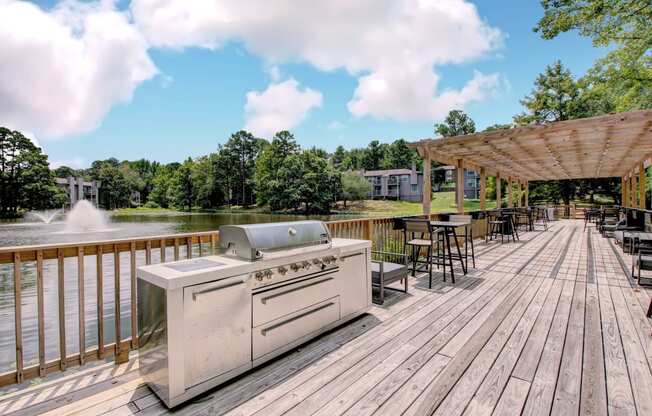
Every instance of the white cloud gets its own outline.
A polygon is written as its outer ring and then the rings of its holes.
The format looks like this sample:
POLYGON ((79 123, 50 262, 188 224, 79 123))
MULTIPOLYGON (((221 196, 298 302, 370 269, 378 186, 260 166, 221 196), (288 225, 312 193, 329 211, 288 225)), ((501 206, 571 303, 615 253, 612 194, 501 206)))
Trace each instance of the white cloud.
POLYGON ((251 0, 244 2, 237 0, 196 0, 190 1, 162 0, 133 0, 131 7, 135 22, 150 42, 158 47, 179 48, 191 46, 217 48, 232 40, 242 41, 249 51, 264 58, 272 65, 283 62, 307 62, 321 70, 344 69, 358 78, 359 84, 348 107, 355 116, 368 115, 402 120, 438 118, 450 108, 460 108, 471 101, 483 99, 497 84, 497 74, 485 75, 477 73, 461 90, 440 92, 439 77, 435 71, 436 66, 463 63, 484 56, 502 45, 503 34, 486 23, 479 15, 475 6, 466 0, 321 0, 305 1, 283 0, 251 0))
POLYGON ((261 92, 251 91, 246 94, 245 114, 246 122, 245 129, 260 137, 270 137, 278 131, 291 129, 300 123, 312 108, 321 107, 323 98, 320 92, 307 88, 301 90, 297 81, 292 78, 283 82, 270 84, 267 89, 261 92))
POLYGON ((0 120, 19 129, 33 131, 43 137, 54 137, 82 133, 96 128, 105 116, 116 103, 129 101, 136 87, 142 82, 155 76, 157 70, 147 53, 147 44, 144 38, 129 20, 128 14, 116 10, 112 1, 85 3, 74 1, 64 1, 51 10, 46 11, 33 4, 12 0, 0 0, 0 55, 2 59, 0 66, 0 120))
POLYGON ((75 158, 65 160, 51 161, 50 166, 51 169, 55 169, 61 166, 66 166, 70 167, 74 169, 82 169, 88 167, 88 163, 84 158, 80 157, 73 157, 75 158))

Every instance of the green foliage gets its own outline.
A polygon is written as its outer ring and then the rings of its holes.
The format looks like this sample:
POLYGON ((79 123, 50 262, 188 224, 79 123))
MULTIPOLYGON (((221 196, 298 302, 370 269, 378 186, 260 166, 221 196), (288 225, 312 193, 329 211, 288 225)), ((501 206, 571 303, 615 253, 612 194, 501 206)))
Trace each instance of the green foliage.
POLYGON ((299 147, 292 134, 286 131, 276 133, 270 145, 263 149, 256 162, 255 180, 256 186, 256 195, 258 205, 269 205, 272 210, 279 210, 290 204, 283 201, 285 197, 294 196, 289 194, 283 197, 285 192, 291 192, 284 188, 285 184, 290 178, 291 172, 284 172, 284 178, 280 178, 281 169, 286 167, 289 163, 286 159, 299 153, 299 147))
MULTIPOLYGON (((112 158, 104 161, 94 161, 91 167, 90 172, 92 178, 101 182, 101 187, 102 191, 100 194, 101 198, 100 202, 106 207, 110 209, 120 208, 129 206, 131 193, 130 183, 126 175, 126 170, 120 165, 116 159, 112 158)), ((130 178, 133 184, 134 177, 130 178)))
POLYGON ((53 170, 53 172, 54 176, 60 178, 77 177, 79 174, 79 172, 67 166, 60 166, 53 170))
POLYGON ((382 169, 383 163, 384 158, 388 148, 388 144, 382 144, 377 140, 372 140, 369 144, 363 155, 362 160, 362 168, 366 170, 377 170, 382 169))
POLYGON ((487 127, 482 131, 485 132, 500 130, 505 130, 510 129, 514 126, 511 124, 494 124, 487 127))
POLYGON ((451 110, 445 119, 443 123, 434 124, 434 132, 444 137, 450 137, 475 133, 476 129, 475 122, 467 114, 460 110, 451 110))
POLYGON ((535 29, 546 39, 551 39, 562 33, 577 29, 582 36, 590 37, 596 46, 609 46, 611 50, 604 58, 598 60, 583 80, 594 93, 604 97, 602 112, 613 111, 626 111, 635 109, 652 108, 652 14, 652 2, 645 0, 541 0, 545 12, 535 29))
POLYGON ((365 199, 371 191, 371 185, 365 178, 358 173, 353 171, 348 171, 341 174, 341 183, 342 187, 341 194, 341 198, 344 203, 344 207, 345 209, 347 200, 352 201, 365 199))
POLYGON ((582 117, 586 115, 582 103, 579 87, 569 70, 564 67, 559 60, 552 65, 547 66, 544 72, 538 75, 535 81, 535 86, 531 94, 525 97, 521 102, 528 112, 515 116, 514 120, 516 124, 523 125, 534 122, 538 123, 559 121, 582 117))
POLYGON ((255 186, 254 177, 255 163, 256 159, 266 143, 264 140, 255 138, 252 134, 245 131, 238 131, 231 136, 224 146, 221 146, 218 151, 222 158, 222 166, 226 168, 229 175, 235 178, 227 184, 228 188, 226 193, 229 197, 231 203, 238 205, 247 206, 254 204, 255 200, 254 188, 255 186))
POLYGON ((192 159, 188 158, 174 173, 172 177, 169 190, 171 194, 172 205, 179 209, 191 211, 195 201, 196 195, 196 188, 193 182, 193 171, 194 163, 192 159))
POLYGON ((19 210, 44 209, 62 206, 65 196, 55 185, 53 176, 49 168, 47 157, 32 141, 19 132, 0 127, 0 217, 11 217, 19 215, 19 210))
POLYGON ((403 138, 395 141, 387 146, 382 164, 383 169, 411 169, 413 165, 419 165, 420 159, 415 149, 410 149, 407 145, 407 143, 403 138))
POLYGON ((158 168, 152 180, 152 189, 147 203, 151 202, 163 208, 168 208, 173 205, 171 190, 172 178, 177 168, 175 165, 166 165, 158 168))

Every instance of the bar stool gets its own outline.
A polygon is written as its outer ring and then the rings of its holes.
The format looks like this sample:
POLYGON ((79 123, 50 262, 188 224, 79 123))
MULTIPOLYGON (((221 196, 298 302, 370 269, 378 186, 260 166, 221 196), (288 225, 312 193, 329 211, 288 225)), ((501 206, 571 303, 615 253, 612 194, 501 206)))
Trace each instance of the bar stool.
POLYGON ((405 250, 411 249, 412 269, 412 276, 415 276, 417 270, 420 270, 418 265, 427 266, 429 277, 429 288, 432 288, 432 282, 433 250, 439 250, 439 239, 436 237, 440 234, 439 229, 433 227, 428 219, 403 218, 404 244, 405 250), (426 261, 420 261, 421 249, 426 248, 426 261))
POLYGON ((474 247, 473 238, 472 215, 449 215, 449 221, 454 222, 468 222, 470 225, 470 230, 469 227, 465 227, 464 240, 465 247, 464 256, 468 271, 468 247, 470 242, 472 263, 474 269, 475 267, 474 247), (468 233, 466 232, 468 228, 468 233))
POLYGON ((504 232, 506 224, 506 219, 499 210, 494 211, 487 211, 487 230, 485 236, 485 243, 492 240, 500 234, 502 244, 504 241, 504 232))

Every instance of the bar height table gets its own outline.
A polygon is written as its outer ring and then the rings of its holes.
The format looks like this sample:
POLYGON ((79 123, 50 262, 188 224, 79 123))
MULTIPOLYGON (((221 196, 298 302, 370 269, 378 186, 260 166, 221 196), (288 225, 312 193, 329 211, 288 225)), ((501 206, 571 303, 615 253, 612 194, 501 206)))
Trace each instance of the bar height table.
POLYGON ((455 283, 453 267, 453 258, 450 241, 450 234, 452 234, 454 238, 457 251, 458 258, 460 261, 464 275, 467 275, 468 251, 468 244, 465 244, 465 255, 463 258, 457 237, 456 229, 459 228, 464 227, 465 231, 465 238, 468 234, 468 227, 472 223, 464 221, 431 221, 432 226, 443 229, 444 235, 444 240, 448 253, 448 257, 451 273, 452 283, 455 283))

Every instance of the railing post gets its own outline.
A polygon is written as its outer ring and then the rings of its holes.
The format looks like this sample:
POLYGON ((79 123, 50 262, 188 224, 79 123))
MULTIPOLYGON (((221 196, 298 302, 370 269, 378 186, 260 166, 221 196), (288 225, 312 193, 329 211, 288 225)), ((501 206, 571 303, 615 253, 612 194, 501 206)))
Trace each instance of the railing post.
POLYGON ((67 366, 66 341, 65 326, 65 288, 64 255, 63 248, 59 248, 57 251, 58 269, 58 295, 59 317, 59 339, 60 361, 60 368, 62 371, 66 370, 67 366))
POLYGON ((22 303, 21 299, 22 281, 21 256, 19 252, 15 252, 13 261, 14 263, 14 293, 15 315, 15 336, 16 370, 16 382, 19 384, 23 382, 23 357, 22 334, 22 303))
POLYGON ((78 283, 78 305, 79 335, 78 333, 79 341, 79 359, 80 365, 84 365, 85 361, 85 312, 84 269, 84 247, 78 247, 77 263, 78 283))
POLYGON ((363 239, 372 241, 373 231, 373 219, 369 219, 364 222, 363 231, 363 239))

